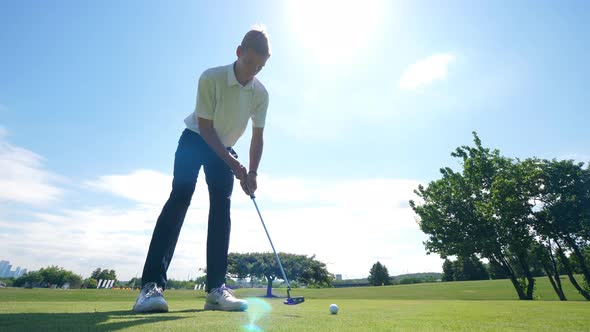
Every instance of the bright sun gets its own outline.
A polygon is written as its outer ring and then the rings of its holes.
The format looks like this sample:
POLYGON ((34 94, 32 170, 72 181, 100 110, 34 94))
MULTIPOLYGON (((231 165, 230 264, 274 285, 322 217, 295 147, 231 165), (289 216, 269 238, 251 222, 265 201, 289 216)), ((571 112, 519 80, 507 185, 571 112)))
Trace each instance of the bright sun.
POLYGON ((316 57, 319 61, 331 63, 338 62, 344 62, 351 59, 367 46, 378 32, 385 10, 385 0, 365 0, 361 1, 343 0, 289 0, 286 7, 289 24, 298 43, 297 45, 303 47, 305 53, 309 53, 316 57))

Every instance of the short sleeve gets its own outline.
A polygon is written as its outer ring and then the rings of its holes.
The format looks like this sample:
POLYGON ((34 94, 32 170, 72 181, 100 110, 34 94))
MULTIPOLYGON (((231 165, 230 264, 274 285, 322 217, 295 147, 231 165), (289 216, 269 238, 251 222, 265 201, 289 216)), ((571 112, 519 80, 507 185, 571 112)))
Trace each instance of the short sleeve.
POLYGON ((269 98, 268 94, 265 90, 255 108, 252 117, 252 121, 253 127, 260 128, 264 128, 268 105, 269 105, 269 98))
POLYGON ((199 117, 210 120, 213 120, 214 116, 215 106, 215 80, 203 73, 199 79, 195 114, 199 117))

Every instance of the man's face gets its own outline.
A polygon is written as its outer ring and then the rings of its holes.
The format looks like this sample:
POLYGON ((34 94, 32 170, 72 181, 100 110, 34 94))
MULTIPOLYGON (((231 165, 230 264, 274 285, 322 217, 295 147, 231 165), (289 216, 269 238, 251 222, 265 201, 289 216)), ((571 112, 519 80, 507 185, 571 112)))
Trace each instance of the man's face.
POLYGON ((250 49, 243 49, 239 46, 237 51, 238 59, 238 70, 242 79, 246 81, 250 81, 254 76, 260 72, 265 65, 267 60, 268 60, 268 56, 258 55, 254 50, 250 49))

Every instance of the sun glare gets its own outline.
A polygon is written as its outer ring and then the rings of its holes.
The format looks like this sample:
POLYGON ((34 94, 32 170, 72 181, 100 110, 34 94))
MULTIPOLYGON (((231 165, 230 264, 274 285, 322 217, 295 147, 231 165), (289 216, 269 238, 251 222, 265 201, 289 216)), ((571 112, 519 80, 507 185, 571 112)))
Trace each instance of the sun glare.
POLYGON ((362 1, 342 0, 289 0, 286 9, 290 27, 297 42, 296 47, 302 48, 304 53, 310 54, 323 63, 345 62, 358 55, 362 50, 366 49, 379 31, 386 8, 384 0, 366 0, 362 1))

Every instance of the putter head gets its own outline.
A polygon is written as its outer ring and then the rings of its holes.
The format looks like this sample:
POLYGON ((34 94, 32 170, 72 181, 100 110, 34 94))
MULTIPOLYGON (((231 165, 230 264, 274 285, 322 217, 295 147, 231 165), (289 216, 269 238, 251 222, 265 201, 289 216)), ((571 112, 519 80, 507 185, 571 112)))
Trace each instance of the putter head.
POLYGON ((283 303, 286 305, 295 305, 303 303, 305 301, 304 298, 305 297, 290 297, 283 303))

